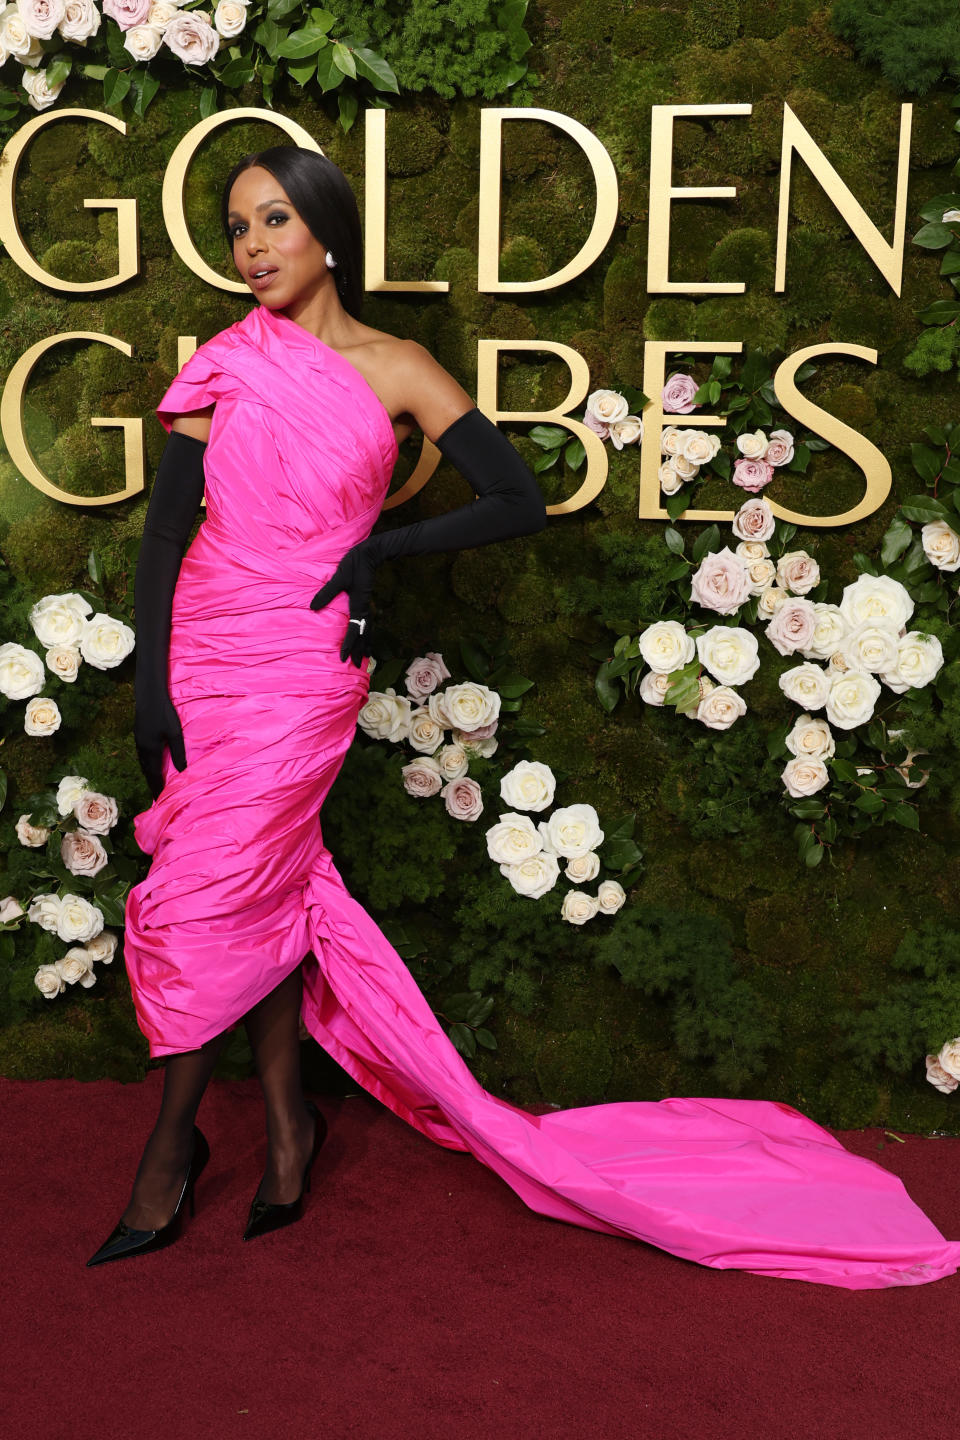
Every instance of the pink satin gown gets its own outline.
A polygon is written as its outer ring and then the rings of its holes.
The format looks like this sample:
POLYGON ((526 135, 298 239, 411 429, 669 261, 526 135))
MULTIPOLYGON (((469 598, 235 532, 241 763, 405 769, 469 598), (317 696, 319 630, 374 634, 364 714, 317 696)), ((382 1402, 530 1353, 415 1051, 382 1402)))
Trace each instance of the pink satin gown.
POLYGON ((167 430, 174 416, 216 403, 205 459, 206 516, 182 563, 173 603, 168 685, 183 728, 187 765, 180 773, 164 752, 165 789, 133 822, 138 845, 153 858, 149 872, 128 894, 124 951, 139 1021, 153 1057, 194 1049, 233 1024, 302 962, 304 982, 303 1019, 311 1034, 357 1082, 434 1143, 470 1153, 494 1171, 537 1213, 610 1234, 633 1237, 700 1264, 855 1289, 922 1284, 952 1274, 960 1264, 960 1242, 948 1242, 907 1194, 901 1181, 871 1160, 855 1157, 814 1121, 779 1102, 717 1098, 605 1103, 535 1116, 484 1090, 442 1029, 399 954, 346 887, 323 840, 319 813, 355 733, 356 717, 371 687, 368 672, 338 658, 349 615, 345 592, 320 612, 308 605, 346 550, 371 532, 387 493, 398 450, 389 415, 367 382, 346 359, 285 315, 259 306, 200 347, 169 388, 157 410, 167 430))

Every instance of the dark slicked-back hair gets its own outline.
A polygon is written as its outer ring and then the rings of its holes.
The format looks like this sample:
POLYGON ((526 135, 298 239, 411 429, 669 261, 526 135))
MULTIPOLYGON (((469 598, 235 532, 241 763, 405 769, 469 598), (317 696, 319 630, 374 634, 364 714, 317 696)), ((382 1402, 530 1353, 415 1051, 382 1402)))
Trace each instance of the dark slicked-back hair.
POLYGON ((338 263, 333 274, 341 304, 352 317, 359 318, 363 299, 362 276, 362 232, 356 197, 342 170, 331 160, 315 151, 290 144, 275 146, 244 156, 228 175, 222 192, 221 218, 224 234, 232 247, 228 217, 230 192, 238 176, 248 168, 259 166, 269 171, 279 182, 294 207, 317 240, 329 250, 338 263))

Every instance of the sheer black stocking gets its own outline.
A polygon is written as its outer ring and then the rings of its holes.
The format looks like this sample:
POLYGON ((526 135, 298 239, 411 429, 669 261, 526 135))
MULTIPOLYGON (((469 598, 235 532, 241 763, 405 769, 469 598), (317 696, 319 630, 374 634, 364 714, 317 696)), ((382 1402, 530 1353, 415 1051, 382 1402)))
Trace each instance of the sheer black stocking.
POLYGON ((158 1118, 146 1144, 137 1172, 130 1201, 122 1218, 132 1229, 159 1229, 171 1219, 181 1192, 191 1156, 193 1127, 198 1106, 214 1069, 219 1052, 225 1038, 225 1033, 213 1038, 199 1049, 170 1056, 165 1062, 163 1094, 158 1118))
POLYGON ((259 1193, 262 1199, 271 1203, 289 1203, 296 1199, 301 1189, 303 1173, 313 1147, 314 1125, 305 1105, 301 1082, 299 1021, 302 989, 300 966, 248 1012, 244 1021, 264 1096, 268 1147, 266 1165, 259 1193))

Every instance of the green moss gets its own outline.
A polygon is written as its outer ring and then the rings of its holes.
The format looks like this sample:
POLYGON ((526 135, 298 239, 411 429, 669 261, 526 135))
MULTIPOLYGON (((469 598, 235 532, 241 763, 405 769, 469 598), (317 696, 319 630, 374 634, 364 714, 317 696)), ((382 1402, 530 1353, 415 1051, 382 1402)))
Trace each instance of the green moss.
POLYGON ((772 291, 774 275, 774 239, 769 231, 755 228, 732 230, 718 244, 708 263, 708 277, 711 282, 737 282, 745 284, 747 291, 760 288, 772 291))
POLYGON ((693 41, 715 49, 724 48, 737 38, 740 25, 740 0, 692 0, 686 11, 686 27, 693 41))
POLYGON ((549 1032, 543 1039, 536 1057, 536 1074, 544 1098, 563 1107, 603 1098, 612 1071, 613 1061, 609 1046, 603 1037, 591 1031, 574 1029, 565 1033, 549 1032))
POLYGON ((747 339, 749 343, 766 352, 787 346, 787 321, 781 306, 775 300, 748 293, 744 295, 721 295, 709 298, 698 305, 696 313, 696 338, 702 340, 722 340, 747 339))

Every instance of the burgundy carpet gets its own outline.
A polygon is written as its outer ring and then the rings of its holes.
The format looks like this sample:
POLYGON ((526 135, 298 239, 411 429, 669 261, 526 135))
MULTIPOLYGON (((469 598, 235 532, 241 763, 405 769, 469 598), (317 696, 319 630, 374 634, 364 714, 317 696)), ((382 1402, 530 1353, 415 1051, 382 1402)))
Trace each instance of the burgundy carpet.
MULTIPOLYGON (((262 1115, 256 1081, 212 1084, 198 1116, 213 1154, 197 1188, 197 1215, 170 1249, 87 1271, 84 1263, 119 1217, 159 1096, 160 1074, 141 1084, 0 1081, 4 1175, 4 1432, 21 1440, 486 1440, 743 1440, 748 1435, 770 1440, 912 1440, 955 1431, 960 1395, 960 1274, 922 1287, 856 1292, 697 1266, 635 1241, 605 1236, 537 1216, 475 1158, 436 1147, 368 1096, 318 1100, 331 1125, 301 1223, 244 1245, 239 1238, 263 1160, 262 1115)), ((876 1130, 837 1133, 844 1145, 893 1169, 947 1238, 960 1238, 960 1139, 909 1137, 900 1145, 876 1130)))

